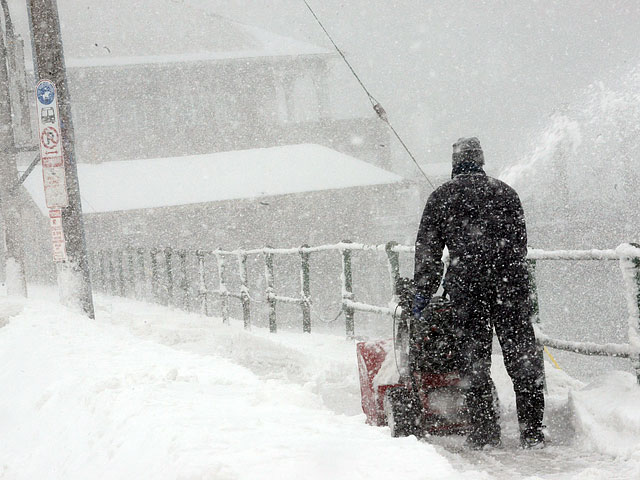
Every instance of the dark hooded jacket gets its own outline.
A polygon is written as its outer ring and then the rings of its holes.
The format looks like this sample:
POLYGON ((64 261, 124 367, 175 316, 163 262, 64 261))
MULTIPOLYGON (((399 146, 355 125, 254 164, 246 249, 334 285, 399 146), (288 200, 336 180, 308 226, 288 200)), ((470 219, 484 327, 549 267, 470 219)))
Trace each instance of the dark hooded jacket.
POLYGON ((439 286, 443 269, 441 259, 444 247, 448 247, 450 262, 444 281, 445 288, 450 291, 467 289, 471 286, 495 288, 500 297, 509 297, 514 300, 522 299, 528 295, 528 278, 525 260, 527 252, 527 239, 524 215, 520 200, 516 192, 504 182, 487 176, 480 166, 468 164, 454 171, 452 180, 442 185, 431 194, 426 204, 417 235, 414 278, 418 292, 429 298, 435 293, 439 286))

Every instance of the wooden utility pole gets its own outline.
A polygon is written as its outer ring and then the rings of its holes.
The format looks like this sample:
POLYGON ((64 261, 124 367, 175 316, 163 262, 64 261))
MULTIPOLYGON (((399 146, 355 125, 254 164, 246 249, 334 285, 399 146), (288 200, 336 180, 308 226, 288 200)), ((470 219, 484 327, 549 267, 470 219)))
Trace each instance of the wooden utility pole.
POLYGON ((9 90, 12 109, 12 123, 15 142, 18 150, 33 150, 33 135, 30 112, 32 111, 31 90, 28 86, 30 82, 26 75, 24 53, 24 43, 20 35, 15 34, 7 0, 0 0, 4 12, 5 26, 5 35, 7 55, 7 61, 9 80, 9 90))
MULTIPOLYGON (((16 163, 16 149, 13 128, 12 109, 9 84, 8 57, 4 34, 0 27, 0 199, 4 224, 5 244, 6 278, 7 294, 27 297, 27 292, 24 263, 24 239, 21 224, 20 206, 14 188, 18 179, 16 163)), ((6 27, 11 28, 10 22, 6 27)), ((7 19, 8 12, 4 12, 7 19)))
MULTIPOLYGON (((87 255, 74 145, 75 141, 71 112, 70 95, 68 89, 61 34, 56 0, 27 0, 36 78, 38 84, 44 81, 54 85, 59 117, 60 133, 63 155, 64 179, 68 201, 58 209, 49 211, 53 223, 58 219, 54 213, 60 210, 64 243, 62 247, 66 252, 63 260, 57 261, 58 282, 62 304, 74 307, 78 306, 89 318, 94 318, 94 310, 87 255)), ((48 142, 47 137, 41 134, 39 140, 44 143, 48 142)))

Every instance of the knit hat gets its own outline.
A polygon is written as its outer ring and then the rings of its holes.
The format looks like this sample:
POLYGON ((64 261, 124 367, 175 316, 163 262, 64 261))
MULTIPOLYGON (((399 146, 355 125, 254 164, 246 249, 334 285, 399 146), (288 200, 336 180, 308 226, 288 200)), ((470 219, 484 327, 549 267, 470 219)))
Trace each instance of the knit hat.
POLYGON ((453 152, 452 159, 454 168, 462 163, 472 163, 479 167, 484 166, 484 156, 478 137, 461 137, 453 145, 453 152))

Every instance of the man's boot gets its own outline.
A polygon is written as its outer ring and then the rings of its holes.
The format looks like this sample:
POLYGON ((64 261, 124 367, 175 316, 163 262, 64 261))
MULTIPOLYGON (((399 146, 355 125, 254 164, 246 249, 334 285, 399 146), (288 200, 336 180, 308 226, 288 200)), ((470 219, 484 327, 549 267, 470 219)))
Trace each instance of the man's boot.
POLYGON ((544 434, 542 430, 542 426, 538 427, 524 427, 521 425, 520 441, 522 449, 540 449, 544 448, 546 443, 544 434))

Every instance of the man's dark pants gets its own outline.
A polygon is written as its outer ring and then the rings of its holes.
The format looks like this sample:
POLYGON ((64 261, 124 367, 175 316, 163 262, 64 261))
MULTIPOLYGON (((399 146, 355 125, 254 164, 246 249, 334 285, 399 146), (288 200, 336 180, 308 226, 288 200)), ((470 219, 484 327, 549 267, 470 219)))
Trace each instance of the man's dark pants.
POLYGON ((544 379, 543 359, 537 347, 530 319, 531 305, 527 294, 518 293, 515 289, 503 288, 499 294, 494 282, 481 284, 473 284, 451 289, 450 295, 454 308, 454 317, 460 334, 463 339, 461 376, 467 386, 466 401, 472 426, 472 432, 477 436, 499 434, 498 415, 494 408, 493 397, 493 384, 490 375, 493 329, 494 327, 502 349, 505 367, 512 380, 516 397, 517 414, 521 431, 534 431, 541 428, 544 405, 543 385, 544 379))

